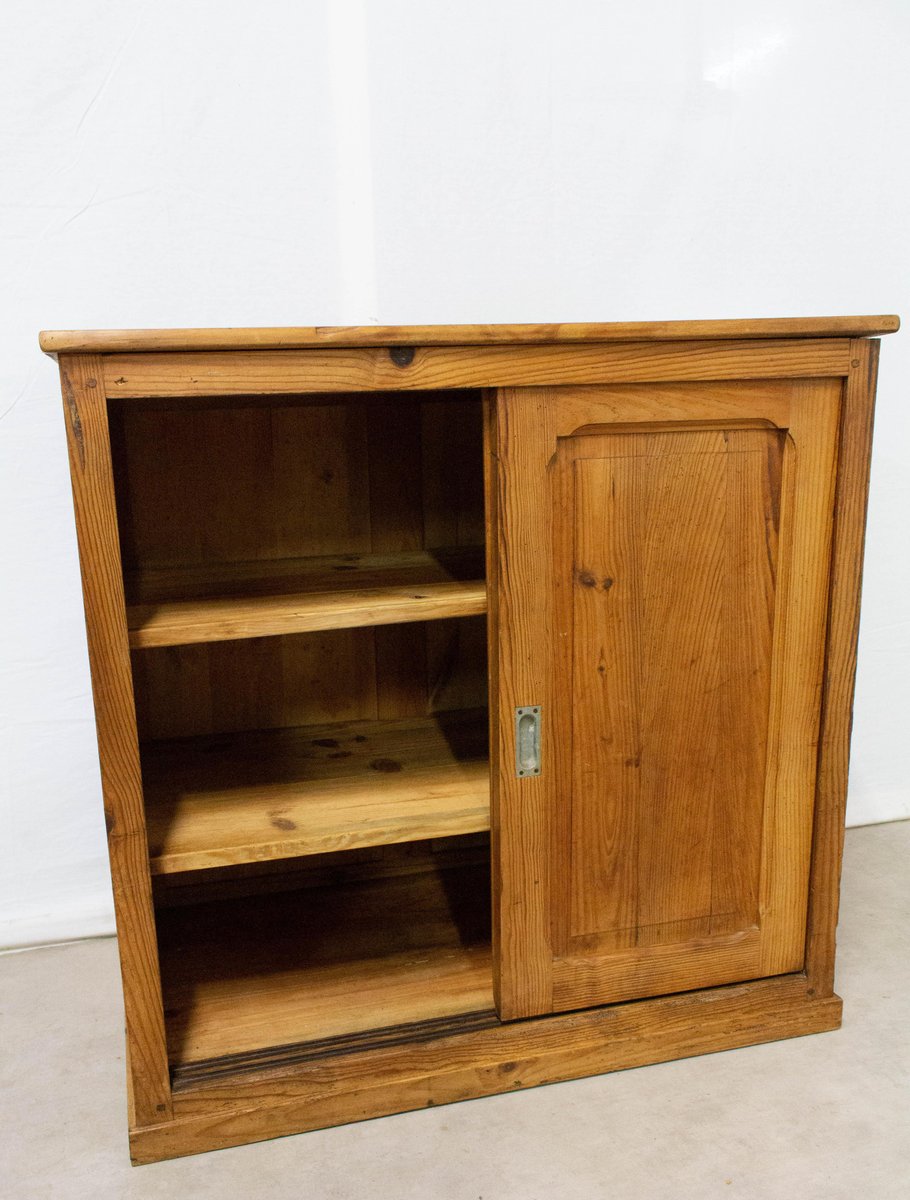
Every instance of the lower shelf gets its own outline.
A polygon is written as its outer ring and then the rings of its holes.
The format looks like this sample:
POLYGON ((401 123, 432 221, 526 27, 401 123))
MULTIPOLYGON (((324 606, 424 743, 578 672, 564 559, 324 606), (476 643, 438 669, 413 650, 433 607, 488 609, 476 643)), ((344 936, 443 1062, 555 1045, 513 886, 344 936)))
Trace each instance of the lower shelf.
POLYGON ((157 916, 169 1059, 173 1067, 257 1051, 491 1010, 493 1006, 490 931, 489 866, 473 864, 410 875, 164 909, 157 916))
POLYGON ((143 749, 143 773, 151 872, 161 874, 477 832, 489 829, 489 777, 486 709, 440 714, 436 717, 364 722, 219 735, 148 744, 143 749))

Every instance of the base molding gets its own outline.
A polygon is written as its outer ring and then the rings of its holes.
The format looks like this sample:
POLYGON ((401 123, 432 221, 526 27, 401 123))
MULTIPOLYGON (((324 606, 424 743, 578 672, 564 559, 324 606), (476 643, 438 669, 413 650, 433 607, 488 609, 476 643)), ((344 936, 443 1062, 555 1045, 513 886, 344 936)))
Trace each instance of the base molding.
POLYGON ((582 1011, 488 1026, 412 1044, 383 1046, 276 1069, 222 1076, 174 1092, 172 1120, 130 1130, 132 1161, 139 1164, 570 1079, 835 1029, 841 1024, 842 1002, 835 994, 820 998, 812 994, 804 974, 798 974, 582 1011))

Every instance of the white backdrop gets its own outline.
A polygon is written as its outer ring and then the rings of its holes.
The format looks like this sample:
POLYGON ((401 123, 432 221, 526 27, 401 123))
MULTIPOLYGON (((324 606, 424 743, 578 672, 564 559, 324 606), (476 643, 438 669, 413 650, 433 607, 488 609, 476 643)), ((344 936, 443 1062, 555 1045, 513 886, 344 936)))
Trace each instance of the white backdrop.
MULTIPOLYGON (((0 946, 81 936, 113 929, 67 465, 55 366, 36 349, 38 328, 383 323, 586 321, 910 312, 908 123, 910 7, 905 0, 576 0, 429 4, 414 0, 262 0, 254 6, 221 0, 34 0, 6 7, 0 94, 2 258, 0 388, 0 803, 0 946)), ((910 666, 909 339, 901 334, 883 342, 849 816, 854 825, 910 815, 910 666)))

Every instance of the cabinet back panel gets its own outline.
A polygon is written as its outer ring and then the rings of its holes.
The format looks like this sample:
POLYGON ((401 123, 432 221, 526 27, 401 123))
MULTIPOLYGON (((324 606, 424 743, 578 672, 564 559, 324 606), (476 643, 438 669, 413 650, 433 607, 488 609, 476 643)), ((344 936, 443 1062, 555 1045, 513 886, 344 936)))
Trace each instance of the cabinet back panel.
POLYGON ((154 739, 354 720, 387 719, 486 706, 488 699, 485 617, 401 625, 137 650, 131 655, 140 739, 154 739))
POLYGON ((216 407, 159 410, 112 403, 110 418, 123 565, 127 574, 147 568, 230 563, 352 553, 383 553, 484 543, 481 406, 478 395, 460 392, 455 400, 442 393, 438 399, 415 394, 330 403, 248 405, 240 401, 216 407))

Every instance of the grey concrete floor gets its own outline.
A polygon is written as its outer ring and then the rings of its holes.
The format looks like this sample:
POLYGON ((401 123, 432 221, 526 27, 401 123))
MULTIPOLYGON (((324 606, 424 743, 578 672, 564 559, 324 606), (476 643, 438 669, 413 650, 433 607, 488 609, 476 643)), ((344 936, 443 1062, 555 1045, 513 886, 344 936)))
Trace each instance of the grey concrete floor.
POLYGON ((837 987, 845 1002, 844 1028, 836 1032, 540 1088, 137 1168, 129 1166, 126 1140, 122 1016, 115 942, 105 939, 0 956, 3 1115, 0 1124, 0 1195, 4 1200, 186 1197, 407 1200, 575 1200, 713 1200, 909 1200, 910 1187, 910 822, 850 830, 847 835, 837 987))

